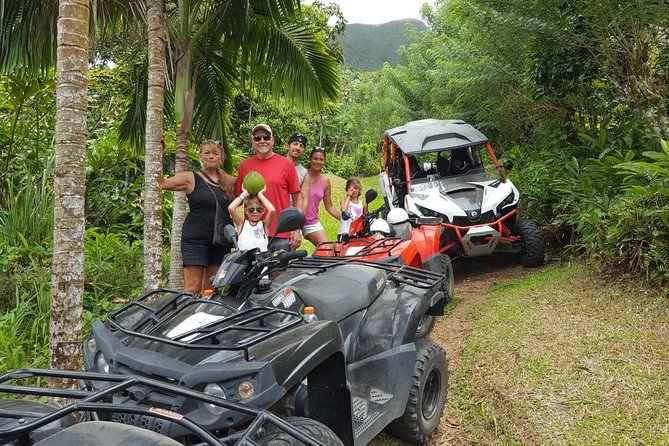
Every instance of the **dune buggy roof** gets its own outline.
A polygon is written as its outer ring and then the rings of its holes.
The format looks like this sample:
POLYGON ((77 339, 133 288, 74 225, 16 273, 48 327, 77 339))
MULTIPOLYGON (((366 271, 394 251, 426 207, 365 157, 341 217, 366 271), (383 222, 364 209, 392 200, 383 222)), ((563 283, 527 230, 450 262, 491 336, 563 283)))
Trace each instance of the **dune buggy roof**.
POLYGON ((472 126, 460 120, 447 120, 425 119, 410 122, 402 126, 388 130, 384 133, 406 154, 424 153, 456 149, 479 145, 488 142, 488 138, 472 126))

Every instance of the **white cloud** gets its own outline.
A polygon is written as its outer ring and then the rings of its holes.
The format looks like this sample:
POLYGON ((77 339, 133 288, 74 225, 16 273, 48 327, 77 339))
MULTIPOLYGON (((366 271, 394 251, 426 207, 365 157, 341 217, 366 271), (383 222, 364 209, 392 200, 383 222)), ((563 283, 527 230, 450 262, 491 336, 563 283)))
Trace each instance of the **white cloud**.
MULTIPOLYGON (((384 23, 395 20, 408 18, 421 19, 420 14, 420 10, 423 4, 428 3, 431 7, 434 3, 434 0, 322 0, 324 4, 331 3, 335 3, 339 5, 348 23, 360 23, 375 24, 384 23)), ((302 2, 309 5, 314 0, 306 0, 302 2)))

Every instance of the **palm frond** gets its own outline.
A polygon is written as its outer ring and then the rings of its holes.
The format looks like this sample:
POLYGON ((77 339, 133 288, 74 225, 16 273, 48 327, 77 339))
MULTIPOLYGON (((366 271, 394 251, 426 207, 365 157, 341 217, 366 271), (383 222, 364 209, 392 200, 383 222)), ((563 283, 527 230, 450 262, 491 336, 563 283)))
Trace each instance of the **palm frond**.
POLYGON ((306 24, 271 20, 258 16, 252 16, 248 36, 242 48, 250 70, 250 75, 259 82, 262 91, 267 91, 274 97, 282 96, 306 108, 321 108, 327 99, 335 101, 339 97, 340 85, 339 67, 336 60, 327 52, 326 44, 315 37, 315 33, 306 24))

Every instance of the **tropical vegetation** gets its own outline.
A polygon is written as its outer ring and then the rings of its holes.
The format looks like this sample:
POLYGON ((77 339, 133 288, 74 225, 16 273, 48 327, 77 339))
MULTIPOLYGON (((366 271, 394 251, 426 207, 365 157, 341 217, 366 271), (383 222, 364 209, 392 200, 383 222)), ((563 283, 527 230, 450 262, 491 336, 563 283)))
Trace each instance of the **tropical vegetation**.
MULTIPOLYGON (((423 10, 427 29, 406 28, 409 43, 398 50, 399 63, 369 73, 343 70, 340 39, 346 25, 337 7, 316 1, 308 7, 289 0, 238 2, 195 0, 188 2, 165 2, 163 35, 154 34, 161 20, 147 26, 147 10, 121 8, 145 2, 91 2, 99 8, 89 32, 85 163, 80 170, 85 193, 84 225, 79 238, 82 249, 83 331, 94 318, 143 290, 144 254, 156 248, 161 260, 153 277, 169 271, 170 257, 165 251, 174 239, 175 202, 172 196, 149 198, 146 186, 161 175, 196 166, 196 144, 205 136, 224 140, 231 172, 248 153, 248 130, 255 122, 268 122, 276 132, 279 153, 295 130, 307 134, 312 144, 328 148, 327 171, 339 177, 376 175, 380 170, 379 142, 385 130, 419 118, 465 119, 490 137, 501 157, 515 163, 509 173, 524 195, 524 212, 541 223, 550 241, 551 257, 582 257, 595 265, 662 286, 669 275, 669 131, 667 108, 669 96, 669 7, 661 0, 638 2, 440 0, 423 10), (164 41, 165 58, 164 81, 151 79, 147 51, 148 36, 164 41), (160 116, 165 122, 149 126, 152 108, 147 108, 147 83, 165 87, 160 116), (151 211, 159 223, 157 241, 146 247, 146 217, 151 211), (158 208, 146 208, 146 200, 159 200, 158 208)), ((57 194, 58 137, 55 23, 57 0, 0 1, 0 148, 0 361, 2 369, 46 364, 49 329, 47 319, 56 253, 54 209, 64 199, 57 194), (42 27, 41 17, 55 18, 42 27)), ((161 276, 155 283, 168 284, 161 276)))

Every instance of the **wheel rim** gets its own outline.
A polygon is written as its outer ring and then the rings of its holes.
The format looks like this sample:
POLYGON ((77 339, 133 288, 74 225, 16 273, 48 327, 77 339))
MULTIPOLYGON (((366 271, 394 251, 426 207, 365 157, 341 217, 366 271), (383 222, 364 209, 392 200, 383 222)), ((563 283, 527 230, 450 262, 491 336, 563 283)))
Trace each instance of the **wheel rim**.
POLYGON ((440 398, 441 380, 441 376, 438 369, 433 368, 428 375, 423 391, 421 408, 422 414, 425 419, 431 419, 439 409, 438 405, 440 398))

